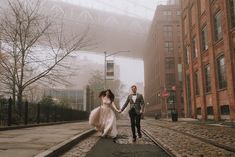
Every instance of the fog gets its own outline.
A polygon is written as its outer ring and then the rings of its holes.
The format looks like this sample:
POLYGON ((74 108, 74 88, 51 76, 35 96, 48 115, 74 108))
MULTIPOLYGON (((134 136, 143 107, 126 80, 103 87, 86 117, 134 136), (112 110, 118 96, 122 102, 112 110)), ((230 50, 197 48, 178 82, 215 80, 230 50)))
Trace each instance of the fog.
MULTIPOLYGON (((132 84, 139 84, 143 90, 144 74, 144 68, 142 59, 149 28, 157 5, 160 4, 165 3, 165 1, 151 0, 95 0, 51 0, 47 1, 44 1, 45 5, 43 9, 44 14, 52 16, 57 23, 63 22, 65 33, 69 38, 72 34, 81 33, 87 30, 88 32, 87 37, 90 43, 89 47, 78 52, 73 57, 66 59, 66 61, 70 67, 76 69, 71 77, 67 79, 71 84, 69 88, 81 89, 86 86, 91 75, 94 70, 104 71, 104 52, 111 54, 120 51, 129 51, 127 52, 119 53, 107 59, 113 59, 115 65, 118 69, 115 79, 120 79, 125 86, 127 92, 132 84)), ((0 0, 1 5, 5 4, 6 0, 0 0)), ((33 1, 28 1, 29 3, 33 1)))

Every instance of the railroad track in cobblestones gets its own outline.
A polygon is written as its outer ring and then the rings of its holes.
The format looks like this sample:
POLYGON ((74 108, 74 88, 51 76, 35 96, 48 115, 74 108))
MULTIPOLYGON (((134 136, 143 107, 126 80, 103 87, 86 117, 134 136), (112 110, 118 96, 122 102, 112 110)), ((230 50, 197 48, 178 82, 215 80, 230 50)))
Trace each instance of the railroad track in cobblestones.
POLYGON ((93 133, 88 136, 87 136, 80 141, 78 142, 62 153, 61 153, 60 157, 73 157, 77 156, 78 157, 85 157, 86 155, 96 143, 99 139, 99 137, 97 132, 95 132, 93 133))
POLYGON ((142 131, 150 140, 151 138, 151 140, 155 145, 159 147, 164 151, 171 157, 176 157, 176 155, 172 153, 173 152, 164 146, 158 141, 157 140, 157 139, 152 136, 150 132, 146 129, 142 129, 142 131))
MULTIPOLYGON (((147 123, 147 124, 160 127, 163 128, 176 132, 183 135, 184 136, 188 136, 188 137, 196 139, 208 144, 212 145, 221 149, 227 150, 228 151, 232 153, 235 153, 235 149, 234 147, 230 147, 226 145, 220 143, 216 141, 211 140, 197 136, 186 132, 181 131, 174 129, 173 129, 169 127, 161 125, 149 123, 147 123)), ((150 136, 152 135, 149 132, 150 136)), ((156 138, 155 140, 157 141, 156 138)), ((165 150, 168 151, 170 150, 165 150)), ((154 138, 153 139, 154 141, 154 138)))
MULTIPOLYGON (((132 139, 130 135, 126 135, 127 132, 131 133, 131 131, 129 129, 130 126, 128 125, 119 125, 120 128, 118 129, 120 134, 116 143, 123 145, 128 144, 132 144, 136 145, 141 144, 149 144, 155 147, 156 146, 160 150, 166 154, 164 157, 176 157, 175 155, 171 153, 171 152, 152 137, 148 130, 144 129, 142 129, 143 136, 141 139, 137 139, 137 141, 136 143, 132 143, 132 139), (127 129, 122 129, 128 127, 128 132, 127 129), (123 135, 123 132, 125 132, 125 135, 123 135)), ((100 138, 99 134, 97 131, 96 133, 90 134, 90 135, 85 137, 83 140, 78 142, 77 144, 73 146, 73 148, 68 150, 62 155, 59 157, 69 157, 76 156, 83 157, 87 156, 87 153, 96 145, 100 138)), ((131 152, 133 154, 134 152, 135 151, 131 152)))

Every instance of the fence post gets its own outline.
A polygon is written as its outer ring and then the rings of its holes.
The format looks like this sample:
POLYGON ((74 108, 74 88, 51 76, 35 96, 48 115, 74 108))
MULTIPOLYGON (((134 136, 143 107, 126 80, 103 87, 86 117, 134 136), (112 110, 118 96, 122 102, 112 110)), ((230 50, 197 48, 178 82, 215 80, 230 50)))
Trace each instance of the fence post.
POLYGON ((28 101, 26 99, 25 106, 25 111, 24 120, 24 124, 27 125, 28 123, 28 101))
POLYGON ((54 122, 58 121, 57 120, 57 106, 54 106, 54 122))
POLYGON ((41 123, 40 122, 40 103, 37 103, 37 124, 41 123))
POLYGON ((8 126, 11 126, 12 122, 12 98, 10 97, 8 101, 8 126))
POLYGON ((46 109, 47 107, 46 116, 46 122, 48 123, 50 120, 50 107, 48 103, 47 105, 46 109))

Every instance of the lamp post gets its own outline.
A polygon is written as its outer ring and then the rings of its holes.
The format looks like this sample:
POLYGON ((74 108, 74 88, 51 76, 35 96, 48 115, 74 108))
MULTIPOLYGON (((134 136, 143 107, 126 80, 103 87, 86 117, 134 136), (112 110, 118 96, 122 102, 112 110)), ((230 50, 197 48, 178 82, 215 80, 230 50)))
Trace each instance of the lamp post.
POLYGON ((106 66, 107 58, 114 55, 115 55, 119 53, 126 52, 131 52, 128 50, 124 50, 126 51, 119 51, 108 54, 106 53, 108 52, 104 51, 104 89, 106 89, 106 80, 107 66, 106 68, 107 64, 106 66))

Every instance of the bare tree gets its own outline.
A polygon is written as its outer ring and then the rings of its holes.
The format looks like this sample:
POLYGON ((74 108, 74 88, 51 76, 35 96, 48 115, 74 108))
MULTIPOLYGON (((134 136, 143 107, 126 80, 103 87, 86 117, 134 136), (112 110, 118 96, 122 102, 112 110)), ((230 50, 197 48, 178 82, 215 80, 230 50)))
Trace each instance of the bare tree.
POLYGON ((74 52, 89 47, 90 42, 87 38, 88 34, 88 29, 85 30, 79 35, 73 32, 69 35, 65 34, 65 30, 63 24, 59 24, 51 17, 42 13, 43 4, 41 0, 30 1, 24 0, 8 0, 8 5, 6 8, 2 8, 0 16, 1 16, 0 23, 0 36, 1 46, 0 53, 2 57, 0 57, 0 80, 12 94, 14 104, 17 102, 20 113, 21 113, 21 106, 24 92, 26 88, 42 79, 49 79, 53 81, 62 82, 61 75, 63 75, 62 68, 70 68, 65 64, 64 60, 74 52))
MULTIPOLYGON (((103 73, 101 71, 97 70, 95 71, 94 71, 92 76, 89 80, 89 84, 90 88, 94 93, 94 101, 96 102, 100 102, 98 96, 101 91, 104 90, 104 86, 103 73)), ((114 94, 115 94, 115 100, 118 105, 119 103, 121 94, 122 96, 123 94, 123 90, 124 86, 120 80, 107 80, 106 84, 107 88, 111 89, 114 94)))

